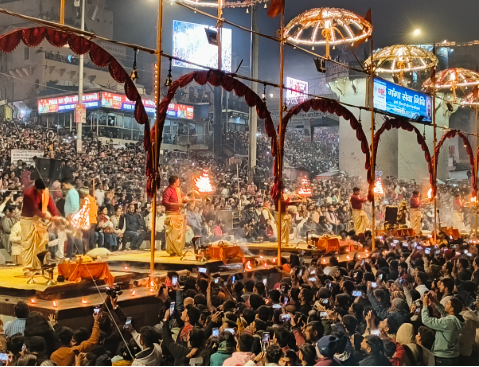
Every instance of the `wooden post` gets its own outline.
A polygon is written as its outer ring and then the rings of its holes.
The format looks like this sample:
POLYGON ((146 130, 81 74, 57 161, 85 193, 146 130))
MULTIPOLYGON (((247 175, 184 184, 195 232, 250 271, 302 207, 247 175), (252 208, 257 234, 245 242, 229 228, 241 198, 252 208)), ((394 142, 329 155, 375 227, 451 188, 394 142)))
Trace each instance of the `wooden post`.
POLYGON ((282 266, 281 257, 282 235, 281 231, 282 227, 281 224, 282 218, 281 210, 282 203, 281 205, 282 195, 281 190, 283 182, 282 174, 283 166, 283 140, 284 140, 282 115, 283 111, 283 90, 284 68, 284 6, 283 4, 280 17, 281 17, 280 38, 280 81, 279 124, 279 147, 278 151, 279 163, 278 171, 280 186, 280 197, 278 203, 278 265, 282 266))
POLYGON ((476 92, 474 98, 475 104, 476 102, 475 109, 475 156, 476 158, 474 164, 475 165, 474 169, 475 173, 476 187, 475 186, 476 192, 476 202, 474 203, 475 213, 475 237, 477 238, 478 216, 478 207, 477 196, 478 198, 477 189, 477 184, 478 174, 477 169, 478 165, 477 164, 479 155, 478 154, 478 134, 479 130, 478 125, 478 99, 477 86, 476 88, 476 92))
POLYGON ((434 216, 433 239, 435 245, 437 242, 437 198, 436 200, 437 194, 437 164, 436 162, 438 158, 436 155, 437 136, 436 135, 436 108, 435 104, 436 100, 436 88, 435 67, 434 67, 432 80, 433 84, 433 104, 432 102, 433 110, 433 140, 434 158, 433 165, 434 163, 433 170, 433 192, 434 212, 434 216))
POLYGON ((65 0, 60 0, 60 19, 59 23, 63 25, 64 24, 65 8, 65 0))
MULTIPOLYGON (((375 152, 374 147, 375 125, 375 118, 373 102, 374 76, 374 64, 375 63, 371 62, 369 76, 370 80, 369 89, 369 108, 371 115, 371 154, 370 158, 371 172, 371 179, 374 183, 375 179, 375 152)), ((376 232, 375 227, 375 199, 373 194, 373 199, 371 203, 372 207, 372 226, 371 230, 372 240, 372 250, 375 251, 375 236, 376 232)), ((371 36, 370 48, 371 56, 372 61, 373 55, 373 40, 371 36)))
POLYGON ((160 0, 158 8, 157 37, 157 64, 156 97, 156 119, 154 128, 155 130, 155 140, 152 148, 153 158, 153 169, 155 190, 154 190, 152 199, 151 220, 152 223, 151 228, 150 249, 151 253, 150 264, 150 281, 154 279, 155 263, 156 235, 157 190, 156 188, 159 156, 159 121, 158 123, 159 115, 160 94, 161 74, 161 62, 162 40, 162 23, 163 1, 160 0))

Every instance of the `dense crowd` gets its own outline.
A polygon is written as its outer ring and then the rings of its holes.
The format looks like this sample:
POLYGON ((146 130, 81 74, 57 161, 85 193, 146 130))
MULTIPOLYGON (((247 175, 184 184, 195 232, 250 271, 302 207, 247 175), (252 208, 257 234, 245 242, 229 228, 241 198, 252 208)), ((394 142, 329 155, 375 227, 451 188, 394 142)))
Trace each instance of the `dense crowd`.
POLYGON ((438 246, 426 247, 422 242, 402 241, 389 238, 378 242, 378 248, 363 260, 356 253, 350 262, 339 264, 334 256, 327 263, 293 255, 267 275, 257 272, 247 272, 226 277, 200 269, 196 277, 169 272, 157 293, 158 319, 157 324, 137 327, 137 321, 123 311, 115 294, 110 295, 93 316, 93 328, 82 327, 74 330, 57 321, 52 315, 47 319, 43 314, 33 311, 22 301, 15 306, 15 319, 1 325, 0 348, 8 365, 105 365, 278 366, 329 366, 478 365, 476 331, 479 326, 478 303, 475 291, 479 283, 479 260, 477 247, 459 240, 449 243, 445 237, 438 246))

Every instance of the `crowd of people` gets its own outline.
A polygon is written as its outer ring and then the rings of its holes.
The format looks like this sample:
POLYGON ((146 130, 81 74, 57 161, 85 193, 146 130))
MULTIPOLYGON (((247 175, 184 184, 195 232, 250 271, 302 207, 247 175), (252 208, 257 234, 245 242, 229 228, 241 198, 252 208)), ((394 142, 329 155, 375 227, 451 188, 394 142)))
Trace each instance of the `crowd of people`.
MULTIPOLYGON (((144 172, 145 154, 140 143, 131 143, 124 146, 115 146, 108 142, 102 142, 93 134, 87 134, 83 139, 83 153, 77 154, 75 135, 38 128, 32 125, 10 122, 0 124, 0 162, 1 176, 0 209, 2 246, 19 262, 18 225, 14 227, 20 217, 24 190, 39 173, 33 164, 21 161, 11 162, 10 149, 39 150, 39 155, 62 160, 58 175, 52 180, 45 178, 60 213, 65 218, 70 217, 82 208, 87 197, 91 217, 89 230, 84 232, 81 239, 73 239, 71 234, 55 226, 50 227, 51 251, 60 258, 86 252, 97 247, 105 247, 111 251, 140 248, 151 232, 151 204, 146 197, 144 172), (57 244, 65 238, 68 244, 63 251, 57 244)), ((166 188, 168 176, 179 176, 184 193, 193 188, 193 178, 206 168, 213 187, 210 200, 188 206, 186 210, 189 238, 200 234, 205 242, 228 238, 235 241, 276 241, 278 234, 273 201, 269 194, 273 180, 271 172, 272 159, 265 134, 258 134, 258 170, 263 172, 255 182, 247 180, 247 168, 245 160, 236 171, 236 165, 229 166, 226 160, 204 155, 179 152, 165 152, 161 158, 162 184, 166 188), (225 228, 225 223, 218 219, 217 213, 223 210, 232 210, 239 223, 233 228, 225 228)), ((324 179, 312 179, 310 183, 311 195, 298 204, 289 206, 288 210, 291 215, 291 239, 304 239, 308 233, 319 235, 339 235, 352 229, 350 198, 353 187, 358 186, 366 193, 367 185, 365 179, 338 174, 324 179)), ((383 180, 384 195, 378 196, 376 202, 376 222, 379 228, 384 224, 386 207, 393 205, 399 206, 404 199, 408 203, 414 190, 421 190, 420 184, 386 176, 383 180)), ((459 194, 466 198, 470 191, 470 182, 463 182, 458 184, 438 185, 439 221, 442 227, 452 226, 453 199, 459 194)), ((312 150, 307 144, 300 144, 303 135, 293 133, 287 141, 286 157, 308 161, 312 150), (303 149, 310 149, 307 155, 303 149)), ((422 195, 422 229, 431 231, 433 226, 433 205, 422 195)), ((164 207, 157 205, 157 238, 164 248, 164 207)), ((475 220, 472 208, 464 208, 464 229, 470 230, 475 220)), ((301 187, 301 177, 294 180, 285 179, 285 184, 292 195, 301 187)), ((323 149, 336 150, 334 133, 322 132, 327 135, 323 149)), ((365 210, 371 219, 371 205, 366 203, 365 210)), ((235 133, 235 139, 244 135, 235 133)))
POLYGON ((89 322, 92 327, 82 327, 74 330, 57 321, 53 315, 47 318, 20 300, 15 307, 15 319, 0 325, 0 347, 5 364, 22 366, 29 365, 91 365, 262 366, 382 366, 425 365, 429 366, 478 365, 478 353, 476 331, 479 327, 478 301, 476 290, 479 283, 479 257, 477 246, 464 243, 461 239, 448 243, 447 237, 441 245, 426 247, 418 240, 402 241, 389 238, 378 241, 375 251, 370 248, 370 256, 361 260, 356 253, 350 262, 340 264, 334 256, 328 262, 292 255, 269 273, 247 272, 226 277, 208 270, 199 271, 196 277, 169 272, 164 282, 157 285, 158 319, 157 324, 137 326, 137 321, 121 309, 121 297, 111 294, 89 322))

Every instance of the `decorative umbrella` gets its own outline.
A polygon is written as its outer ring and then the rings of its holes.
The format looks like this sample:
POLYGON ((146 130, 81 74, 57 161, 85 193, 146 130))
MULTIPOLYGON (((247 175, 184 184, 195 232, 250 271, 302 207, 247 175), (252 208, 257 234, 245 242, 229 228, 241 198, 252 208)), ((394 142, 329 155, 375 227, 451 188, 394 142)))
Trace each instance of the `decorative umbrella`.
POLYGON ((402 84, 404 72, 408 72, 424 70, 431 68, 437 65, 438 61, 437 57, 432 52, 420 47, 409 45, 394 45, 377 50, 377 51, 365 61, 365 64, 368 68, 373 63, 375 71, 379 73, 387 73, 395 75, 397 74, 399 79, 400 84, 402 84))
POLYGON ((313 50, 315 45, 326 45, 326 57, 329 58, 329 48, 332 44, 334 49, 334 45, 350 43, 352 45, 357 42, 366 40, 372 33, 373 28, 370 22, 358 15, 348 10, 336 8, 315 8, 301 14, 296 17, 285 27, 284 36, 287 40, 297 44, 307 45, 311 45, 313 50))
MULTIPOLYGON (((462 68, 451 68, 438 72, 436 75, 435 90, 450 89, 453 93, 453 100, 456 101, 456 91, 458 87, 464 88, 466 91, 469 86, 479 85, 479 73, 474 71, 462 68)), ((423 89, 430 92, 433 88, 433 83, 430 77, 423 84, 423 89)))

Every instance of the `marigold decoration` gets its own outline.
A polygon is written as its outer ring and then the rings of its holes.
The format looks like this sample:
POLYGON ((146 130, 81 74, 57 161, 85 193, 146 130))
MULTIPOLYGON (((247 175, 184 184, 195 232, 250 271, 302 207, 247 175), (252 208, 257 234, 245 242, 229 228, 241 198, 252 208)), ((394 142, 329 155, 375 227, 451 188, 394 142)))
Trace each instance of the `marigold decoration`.
POLYGON ((409 72, 425 70, 433 67, 438 64, 438 59, 433 53, 420 47, 409 45, 394 45, 377 50, 377 51, 365 61, 365 66, 369 69, 372 61, 375 73, 385 73, 397 75, 402 85, 404 73, 409 72))
POLYGON ((298 191, 298 195, 301 196, 308 197, 312 195, 312 193, 309 180, 305 177, 301 179, 301 187, 298 191))
POLYGON ((378 178, 376 182, 375 181, 374 190, 374 194, 377 195, 384 195, 384 191, 382 183, 381 178, 378 178))
POLYGON ((87 230, 90 228, 90 214, 89 216, 90 208, 90 201, 88 197, 85 197, 84 200, 82 208, 75 214, 73 216, 70 222, 73 227, 78 230, 78 229, 87 230))
POLYGON ((432 200, 433 196, 433 191, 432 187, 430 187, 427 193, 427 198, 430 200, 432 200))
MULTIPOLYGON (((453 101, 457 100, 456 99, 456 91, 458 87, 459 87, 465 91, 469 87, 471 87, 475 85, 479 85, 479 73, 474 71, 462 68, 451 68, 438 72, 435 77, 435 90, 443 90, 448 89, 452 91, 453 95, 453 101)), ((434 86, 431 77, 423 83, 423 89, 429 92, 432 91, 434 86)))
POLYGON ((210 179, 208 173, 206 169, 204 169, 202 175, 193 179, 196 187, 200 193, 205 194, 212 193, 213 191, 213 187, 211 184, 210 179))
POLYGON ((334 8, 316 8, 305 12, 294 18, 284 29, 284 37, 289 41, 296 44, 307 45, 313 46, 318 45, 326 45, 326 58, 329 58, 329 48, 332 44, 334 49, 335 45, 348 43, 352 45, 356 42, 362 42, 371 36, 373 28, 370 22, 350 11, 344 9, 334 8))

